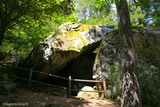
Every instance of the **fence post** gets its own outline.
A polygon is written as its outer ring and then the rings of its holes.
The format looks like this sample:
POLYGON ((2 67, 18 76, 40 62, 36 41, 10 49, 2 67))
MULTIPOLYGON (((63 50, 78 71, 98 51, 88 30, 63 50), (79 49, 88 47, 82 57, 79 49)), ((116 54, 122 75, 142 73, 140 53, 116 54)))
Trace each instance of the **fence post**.
POLYGON ((33 69, 34 68, 31 68, 29 73, 28 86, 31 86, 32 77, 33 69))
POLYGON ((72 96, 71 95, 71 76, 69 76, 68 87, 68 97, 72 96))
POLYGON ((109 97, 107 95, 107 91, 106 82, 107 81, 103 80, 103 84, 104 96, 105 98, 109 97))

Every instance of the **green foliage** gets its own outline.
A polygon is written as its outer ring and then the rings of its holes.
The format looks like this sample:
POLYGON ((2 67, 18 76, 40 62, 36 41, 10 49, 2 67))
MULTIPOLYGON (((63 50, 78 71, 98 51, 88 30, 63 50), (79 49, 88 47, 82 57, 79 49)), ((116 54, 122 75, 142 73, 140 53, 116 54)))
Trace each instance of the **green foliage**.
POLYGON ((145 15, 142 11, 140 6, 136 6, 132 4, 134 3, 130 3, 129 5, 130 15, 132 26, 137 26, 142 27, 145 25, 145 21, 144 18, 145 20, 145 15))
POLYGON ((144 107, 159 107, 160 105, 159 101, 160 97, 160 68, 157 67, 153 65, 148 64, 143 62, 144 63, 138 64, 138 76, 140 84, 141 90, 142 102, 144 107))
POLYGON ((93 0, 94 6, 98 9, 102 7, 102 6, 105 2, 105 0, 93 0))
POLYGON ((1 29, 2 29, 5 32, 5 36, 0 34, 0 39, 4 40, 3 44, 0 47, 0 51, 6 53, 11 53, 15 51, 19 53, 23 56, 27 55, 34 46, 40 41, 44 40, 47 36, 56 32, 58 28, 59 24, 63 23, 67 21, 73 21, 77 20, 74 14, 68 15, 72 12, 73 8, 73 5, 71 0, 43 0, 39 1, 35 0, 1 0, 0 3, 0 15, 2 16, 0 19, 0 33, 2 32, 1 29), (1 28, 6 28, 4 29, 1 28))
POLYGON ((27 15, 31 16, 36 19, 43 18, 48 15, 48 16, 52 16, 53 13, 57 13, 62 15, 66 15, 70 13, 73 8, 70 4, 71 1, 69 0, 43 0, 39 1, 35 0, 1 0, 0 3, 0 12, 2 17, 0 21, 4 21, 4 23, 8 25, 5 26, 9 26, 15 23, 20 20, 22 16, 27 15))
POLYGON ((74 0, 75 2, 75 12, 77 15, 77 16, 80 20, 80 22, 90 24, 101 25, 99 24, 104 25, 108 24, 113 25, 115 25, 116 21, 114 19, 113 21, 113 16, 114 18, 115 14, 113 11, 111 14, 111 5, 110 1, 102 0, 92 0, 94 1, 88 0, 74 0))
POLYGON ((60 25, 66 22, 78 22, 78 19, 75 13, 74 12, 69 15, 67 16, 59 16, 56 14, 53 15, 57 17, 52 17, 52 22, 56 23, 56 24, 60 25))
POLYGON ((20 52, 21 52, 22 56, 26 56, 31 50, 31 49, 41 41, 43 41, 48 35, 53 34, 57 32, 58 32, 58 26, 62 23, 66 22, 67 21, 72 21, 77 20, 71 15, 72 16, 67 16, 66 19, 63 17, 59 16, 55 14, 54 13, 54 17, 50 19, 45 18, 47 19, 36 20, 29 16, 25 16, 21 18, 21 22, 18 23, 13 26, 9 29, 8 30, 4 39, 4 42, 0 48, 1 52, 6 52, 8 53, 13 51, 20 52), (56 20, 55 18, 56 16, 56 20))
POLYGON ((113 14, 115 13, 112 14, 108 14, 107 16, 101 17, 91 17, 87 20, 83 20, 80 22, 84 23, 96 25, 108 25, 117 26, 117 21, 114 21, 113 17, 115 16, 113 14))
POLYGON ((0 3, 0 17, 1 15, 0 22, 0 45, 1 45, 4 38, 6 31, 12 29, 14 25, 24 21, 25 20, 23 19, 28 20, 28 19, 24 17, 31 17, 36 21, 41 21, 45 22, 48 18, 52 18, 51 19, 61 15, 65 16, 69 15, 72 11, 73 9, 73 5, 71 0, 39 0, 41 1, 33 0, 1 0, 0 3), (54 16, 56 12, 57 15, 55 16, 54 16))
POLYGON ((112 72, 111 77, 112 75, 111 81, 113 78, 113 82, 117 82, 115 81, 120 80, 120 77, 121 65, 119 62, 114 62, 114 63, 111 68, 111 74, 112 72))
POLYGON ((38 42, 42 40, 51 33, 52 29, 51 30, 50 26, 46 26, 47 22, 46 24, 39 21, 34 20, 33 18, 28 16, 29 17, 23 17, 23 20, 19 23, 15 25, 6 32, 6 37, 5 35, 4 41, 0 49, 3 52, 8 52, 6 53, 13 51, 20 52, 24 52, 20 54, 28 54, 29 51, 30 53, 31 48, 35 46, 38 42))
POLYGON ((117 101, 119 96, 120 98, 121 94, 121 83, 122 85, 121 78, 121 72, 122 68, 121 67, 121 63, 117 62, 113 62, 115 63, 111 66, 111 73, 110 71, 111 75, 111 78, 110 79, 112 83, 116 89, 116 95, 118 96, 114 96, 117 98, 117 101))
POLYGON ((144 19, 145 17, 145 19, 152 18, 152 20, 148 23, 146 23, 147 25, 152 27, 157 28, 159 29, 160 23, 159 24, 160 20, 160 17, 159 19, 160 13, 160 2, 159 1, 149 0, 145 1, 147 0, 138 0, 135 4, 136 6, 140 6, 141 8, 141 9, 145 15, 144 19))

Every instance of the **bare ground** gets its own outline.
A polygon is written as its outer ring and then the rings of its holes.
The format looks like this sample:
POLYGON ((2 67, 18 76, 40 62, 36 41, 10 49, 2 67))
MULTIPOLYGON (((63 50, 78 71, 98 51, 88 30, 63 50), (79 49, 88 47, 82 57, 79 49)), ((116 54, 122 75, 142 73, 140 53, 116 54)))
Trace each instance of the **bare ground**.
POLYGON ((110 100, 104 99, 103 100, 97 99, 84 99, 73 97, 69 98, 64 96, 59 96, 51 94, 44 92, 42 92, 38 90, 33 90, 29 88, 19 88, 13 93, 12 93, 4 95, 0 95, 0 100, 1 104, 0 107, 2 106, 7 107, 119 107, 119 105, 115 102, 110 100))

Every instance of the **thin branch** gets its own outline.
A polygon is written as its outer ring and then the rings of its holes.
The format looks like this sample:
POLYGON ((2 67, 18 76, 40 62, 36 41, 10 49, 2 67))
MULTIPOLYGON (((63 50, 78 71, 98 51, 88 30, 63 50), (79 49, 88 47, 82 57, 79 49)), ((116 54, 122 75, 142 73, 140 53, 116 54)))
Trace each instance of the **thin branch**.
POLYGON ((23 6, 26 7, 21 10, 21 8, 20 11, 22 11, 22 12, 18 14, 14 17, 8 20, 7 23, 8 25, 13 22, 15 21, 26 14, 30 5, 30 1, 32 0, 28 0, 22 5, 20 6, 23 7, 23 6))

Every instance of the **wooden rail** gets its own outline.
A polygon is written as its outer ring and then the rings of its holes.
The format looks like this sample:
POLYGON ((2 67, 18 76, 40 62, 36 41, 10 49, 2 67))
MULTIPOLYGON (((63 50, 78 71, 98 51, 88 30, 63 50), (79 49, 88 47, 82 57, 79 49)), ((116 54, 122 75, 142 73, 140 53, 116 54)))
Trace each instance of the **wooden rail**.
POLYGON ((21 67, 17 67, 5 64, 0 64, 0 66, 3 66, 10 67, 14 68, 18 70, 22 70, 29 71, 28 84, 28 86, 31 86, 31 83, 36 80, 32 80, 33 72, 38 73, 42 75, 53 77, 65 80, 69 81, 68 82, 68 94, 69 98, 71 95, 71 91, 75 90, 75 91, 79 90, 85 92, 93 92, 104 93, 104 97, 107 97, 107 90, 106 81, 91 80, 79 79, 72 79, 70 75, 68 78, 67 78, 55 75, 42 72, 35 70, 33 70, 33 68, 28 69, 26 68, 21 67), (95 91, 97 90, 93 91, 86 91, 79 89, 71 89, 73 80, 75 82, 83 82, 98 83, 102 83, 103 85, 103 91, 95 91))

